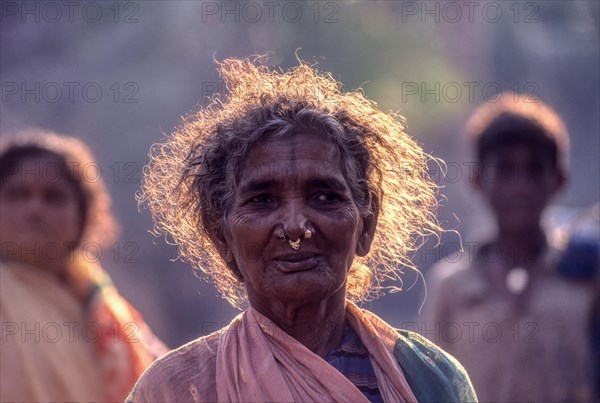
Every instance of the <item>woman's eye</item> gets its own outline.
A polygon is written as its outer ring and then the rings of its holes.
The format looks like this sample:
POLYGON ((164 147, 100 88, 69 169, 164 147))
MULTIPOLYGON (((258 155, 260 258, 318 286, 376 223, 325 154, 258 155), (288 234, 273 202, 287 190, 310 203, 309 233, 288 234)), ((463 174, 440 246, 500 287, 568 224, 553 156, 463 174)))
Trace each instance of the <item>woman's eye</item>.
POLYGON ((50 190, 52 191, 48 191, 45 195, 46 202, 50 204, 55 204, 57 205, 66 203, 68 196, 62 192, 54 190, 50 190))
POLYGON ((340 200, 340 198, 337 194, 333 193, 321 193, 316 196, 316 200, 320 202, 331 202, 340 200))
POLYGON ((261 194, 251 198, 250 201, 253 204, 267 204, 273 202, 274 199, 269 195, 267 194, 261 194))
POLYGON ((25 200, 28 196, 28 193, 26 189, 19 187, 12 187, 14 188, 7 189, 6 194, 5 192, 7 201, 16 202, 25 200))

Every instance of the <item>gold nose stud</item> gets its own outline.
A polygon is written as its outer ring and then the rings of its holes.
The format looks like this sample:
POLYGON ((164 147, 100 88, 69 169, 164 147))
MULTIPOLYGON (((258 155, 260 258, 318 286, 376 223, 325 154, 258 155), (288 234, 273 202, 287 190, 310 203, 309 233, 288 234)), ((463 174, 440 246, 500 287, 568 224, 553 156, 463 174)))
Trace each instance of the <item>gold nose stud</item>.
POLYGON ((288 242, 292 248, 293 250, 298 251, 300 247, 300 239, 299 237, 296 241, 288 240, 288 242))
MULTIPOLYGON (((287 241, 290 246, 293 250, 298 251, 300 248, 301 238, 299 237, 296 241, 292 241, 291 239, 286 236, 283 230, 281 230, 277 235, 279 239, 283 241, 287 241)), ((304 239, 310 239, 313 235, 312 231, 307 228, 306 227, 303 235, 304 239)))

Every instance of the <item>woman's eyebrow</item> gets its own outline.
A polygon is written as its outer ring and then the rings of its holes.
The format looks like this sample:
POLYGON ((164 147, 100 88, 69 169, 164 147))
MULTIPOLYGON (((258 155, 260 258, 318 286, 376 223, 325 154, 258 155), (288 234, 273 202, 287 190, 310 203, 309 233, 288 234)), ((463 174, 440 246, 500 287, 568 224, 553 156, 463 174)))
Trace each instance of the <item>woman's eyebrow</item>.
POLYGON ((337 178, 333 177, 320 177, 316 178, 312 178, 307 181, 306 184, 308 187, 323 188, 327 188, 332 189, 338 191, 344 191, 348 188, 344 183, 337 178))
POLYGON ((259 192, 275 187, 277 183, 275 180, 269 179, 264 180, 258 179, 254 179, 246 182, 240 186, 239 191, 241 193, 259 192))

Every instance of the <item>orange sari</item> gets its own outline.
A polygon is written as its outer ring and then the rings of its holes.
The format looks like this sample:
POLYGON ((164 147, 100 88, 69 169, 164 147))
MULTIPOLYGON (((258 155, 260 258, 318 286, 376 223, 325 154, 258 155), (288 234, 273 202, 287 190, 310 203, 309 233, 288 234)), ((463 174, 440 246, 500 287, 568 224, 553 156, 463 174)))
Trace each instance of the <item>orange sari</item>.
POLYGON ((0 318, 3 334, 0 368, 0 400, 43 401, 80 401, 84 400, 123 401, 143 371, 153 360, 168 350, 151 332, 139 314, 115 289, 107 273, 98 265, 80 261, 68 268, 65 281, 59 280, 55 275, 38 268, 14 264, 3 264, 0 268, 0 318))

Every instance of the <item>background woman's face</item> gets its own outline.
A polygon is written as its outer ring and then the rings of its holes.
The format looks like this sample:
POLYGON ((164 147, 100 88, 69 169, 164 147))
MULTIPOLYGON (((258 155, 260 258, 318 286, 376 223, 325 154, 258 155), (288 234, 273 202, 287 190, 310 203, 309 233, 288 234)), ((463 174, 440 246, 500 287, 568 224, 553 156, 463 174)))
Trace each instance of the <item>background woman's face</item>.
POLYGON ((4 183, 0 186, 0 241, 3 259, 22 262, 38 266, 51 267, 63 263, 69 256, 69 246, 78 241, 81 222, 76 191, 65 175, 56 159, 49 156, 23 158, 18 164, 16 171, 5 179, 4 183))
POLYGON ((333 144, 317 134, 301 132, 284 138, 269 139, 251 150, 239 173, 238 185, 232 208, 227 218, 226 243, 230 253, 230 259, 234 259, 244 279, 251 306, 269 305, 274 302, 317 303, 334 294, 343 296, 345 292, 345 280, 357 250, 361 253, 361 242, 364 238, 363 223, 347 182, 340 168, 339 153, 333 144), (295 251, 278 236, 282 229, 289 239, 295 240, 303 235, 306 225, 313 233, 310 239, 301 239, 300 249, 295 251))

